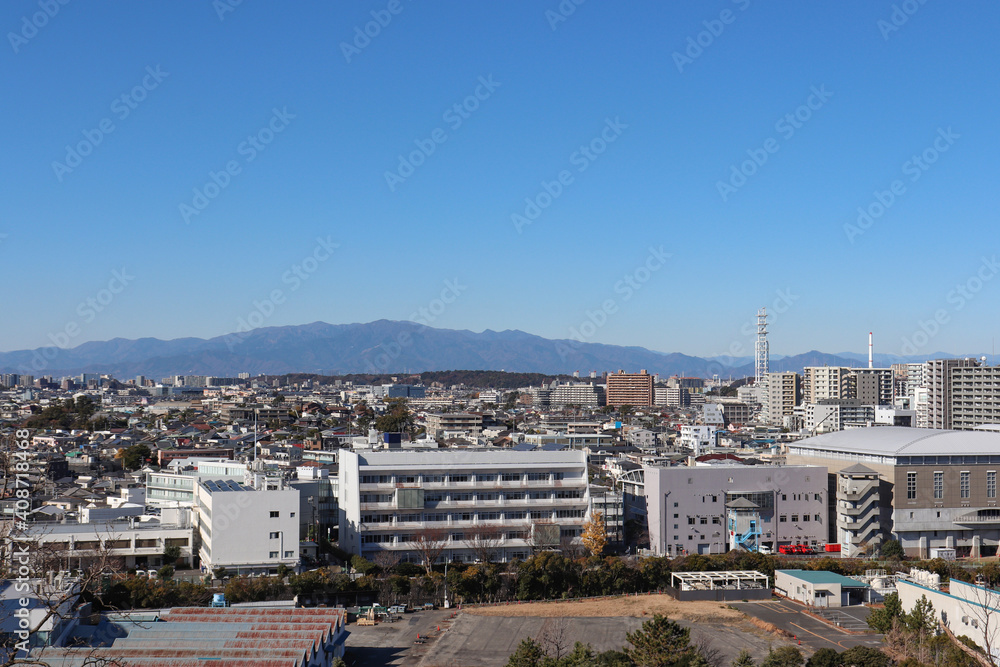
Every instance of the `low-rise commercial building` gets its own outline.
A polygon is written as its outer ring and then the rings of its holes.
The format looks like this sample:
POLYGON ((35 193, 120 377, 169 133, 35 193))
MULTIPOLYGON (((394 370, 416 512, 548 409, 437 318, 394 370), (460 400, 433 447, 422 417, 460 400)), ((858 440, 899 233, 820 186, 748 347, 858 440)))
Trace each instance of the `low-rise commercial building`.
POLYGON ((775 591, 791 599, 813 607, 830 608, 863 604, 865 600, 865 592, 869 585, 858 580, 831 572, 819 570, 793 570, 775 570, 775 591))

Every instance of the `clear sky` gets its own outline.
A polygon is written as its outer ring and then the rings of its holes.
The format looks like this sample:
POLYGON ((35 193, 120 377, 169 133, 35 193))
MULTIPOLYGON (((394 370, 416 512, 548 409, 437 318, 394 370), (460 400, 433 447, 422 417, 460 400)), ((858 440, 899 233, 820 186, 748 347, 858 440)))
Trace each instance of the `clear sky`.
POLYGON ((699 355, 753 354, 747 324, 761 305, 780 310, 770 327, 772 353, 864 351, 873 329, 878 352, 988 351, 1000 317, 996 256, 1000 87, 1000 6, 993 2, 850 0, 834 3, 545 1, 282 2, 243 0, 90 3, 10 0, 0 6, 3 157, 0 161, 0 256, 7 276, 0 350, 113 338, 213 336, 236 330, 241 320, 269 325, 411 319, 450 329, 519 329, 555 339, 569 337, 699 355))

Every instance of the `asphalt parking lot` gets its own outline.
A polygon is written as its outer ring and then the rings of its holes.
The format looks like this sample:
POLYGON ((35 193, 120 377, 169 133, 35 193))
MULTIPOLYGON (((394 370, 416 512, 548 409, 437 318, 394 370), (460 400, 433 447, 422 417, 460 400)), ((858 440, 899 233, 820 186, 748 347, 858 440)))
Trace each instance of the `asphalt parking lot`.
MULTIPOLYGON (((815 650, 821 648, 831 648, 839 652, 858 645, 878 647, 882 645, 882 636, 874 633, 850 634, 823 622, 803 612, 803 606, 787 600, 747 603, 731 603, 733 607, 738 609, 746 614, 760 619, 792 634, 805 645, 815 650)), ((840 613, 831 615, 838 618, 841 626, 852 629, 866 627, 867 609, 859 607, 850 607, 827 611, 840 613)))
POLYGON ((355 622, 348 625, 349 636, 346 643, 348 666, 353 667, 416 666, 424 656, 433 650, 441 636, 451 626, 453 610, 420 611, 405 614, 393 623, 380 623, 375 626, 358 626, 355 622), (426 641, 417 644, 418 636, 426 641))
MULTIPOLYGON (((449 610, 408 614, 395 623, 372 626, 348 625, 350 633, 346 645, 350 667, 434 667, 458 665, 465 667, 502 667, 523 638, 533 637, 554 654, 553 642, 560 643, 564 652, 571 650, 576 641, 590 644, 596 652, 620 648, 626 644, 626 633, 638 629, 647 618, 626 616, 592 617, 493 617, 459 613, 454 619, 449 610), (414 644, 418 632, 427 639, 426 643, 414 644)), ((751 632, 732 624, 679 622, 692 630, 692 640, 696 643, 705 642, 718 651, 723 664, 729 664, 744 647, 758 660, 763 660, 770 648, 790 643, 757 631, 751 632)))

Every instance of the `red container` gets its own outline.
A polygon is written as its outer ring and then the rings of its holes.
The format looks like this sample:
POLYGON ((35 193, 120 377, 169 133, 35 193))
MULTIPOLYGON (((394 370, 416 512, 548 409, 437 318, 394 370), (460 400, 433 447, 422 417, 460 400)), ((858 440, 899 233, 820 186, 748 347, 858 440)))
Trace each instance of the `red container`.
POLYGON ((825 544, 825 552, 841 552, 841 544, 825 544))

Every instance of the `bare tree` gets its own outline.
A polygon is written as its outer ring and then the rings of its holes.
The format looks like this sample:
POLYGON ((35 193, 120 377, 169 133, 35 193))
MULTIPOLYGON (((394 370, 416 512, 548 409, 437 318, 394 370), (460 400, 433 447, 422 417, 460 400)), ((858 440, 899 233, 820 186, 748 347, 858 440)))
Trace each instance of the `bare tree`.
POLYGON ((505 537, 505 530, 503 526, 495 524, 478 525, 466 533, 467 538, 464 543, 473 552, 477 560, 483 563, 490 563, 494 560, 505 537))
POLYGON ((374 555, 373 562, 379 567, 379 572, 376 579, 379 592, 379 599, 383 601, 388 602, 392 589, 391 579, 395 566, 400 562, 400 557, 398 553, 388 550, 381 550, 374 555))
POLYGON ((713 667, 722 667, 726 664, 721 649, 718 648, 708 635, 701 634, 697 634, 692 644, 695 648, 697 653, 701 655, 707 663, 713 667))
POLYGON ((547 619, 543 624, 541 635, 539 637, 539 642, 547 653, 557 661, 567 652, 570 645, 567 635, 566 620, 561 618, 547 619))
POLYGON ((443 551, 447 543, 449 535, 447 530, 443 528, 428 527, 420 530, 415 533, 413 542, 417 551, 420 555, 427 574, 431 574, 433 565, 437 560, 443 551))
POLYGON ((529 530, 527 540, 528 546, 531 548, 532 554, 536 554, 547 549, 552 549, 560 546, 560 527, 556 524, 550 521, 539 521, 531 524, 529 530))
POLYGON ((965 603, 961 605, 963 611, 971 618, 971 623, 982 636, 982 646, 984 653, 983 657, 991 667, 997 667, 998 663, 994 657, 994 653, 1000 646, 1000 601, 1000 593, 991 589, 986 585, 980 586, 970 586, 974 593, 971 599, 965 597, 965 603))

